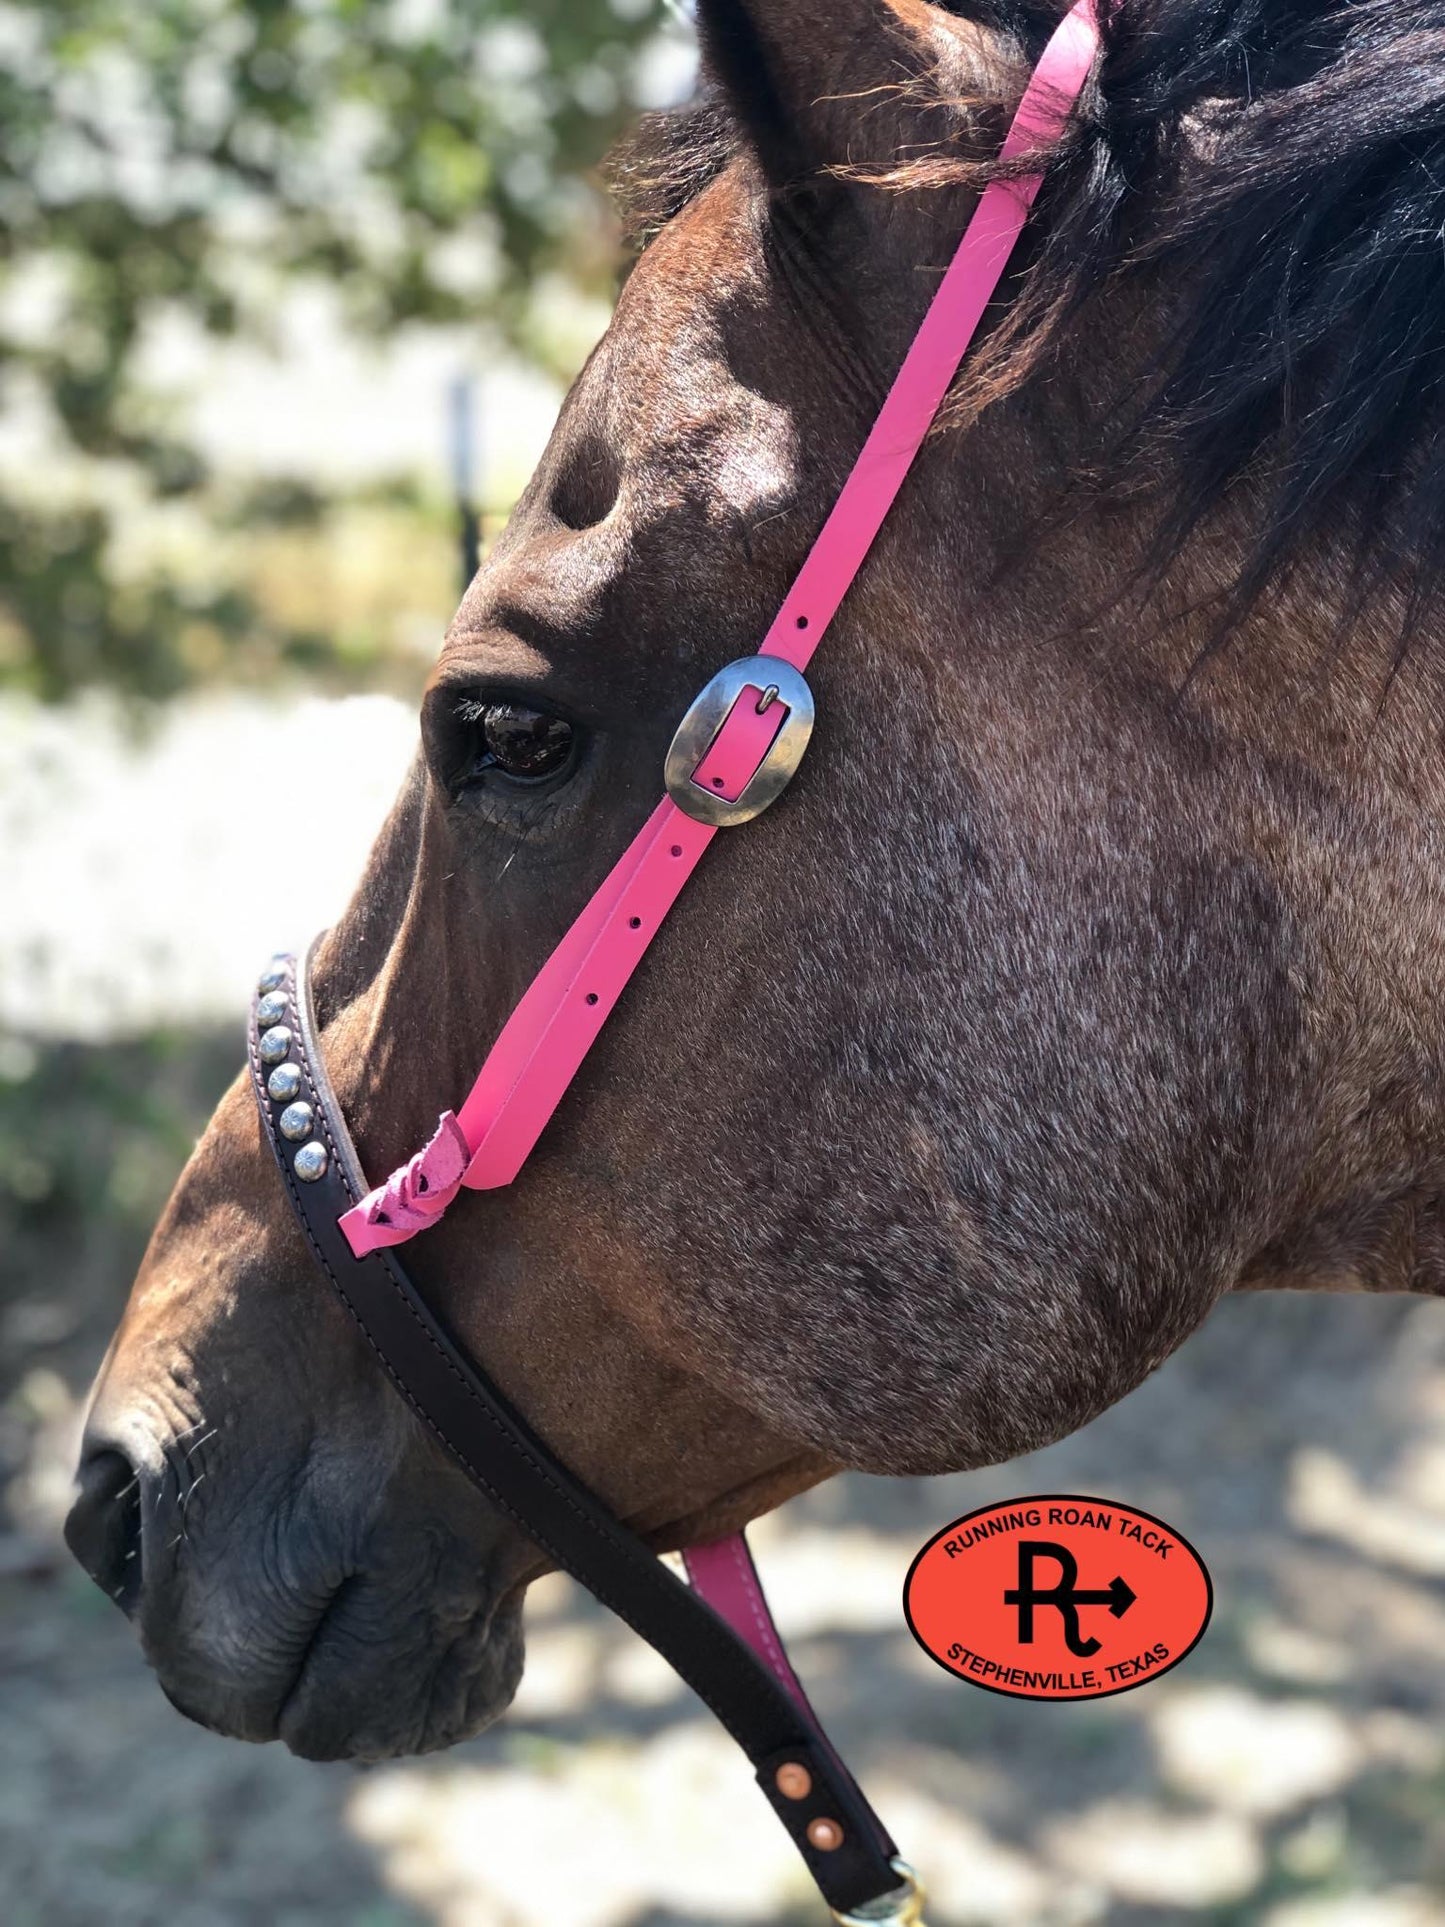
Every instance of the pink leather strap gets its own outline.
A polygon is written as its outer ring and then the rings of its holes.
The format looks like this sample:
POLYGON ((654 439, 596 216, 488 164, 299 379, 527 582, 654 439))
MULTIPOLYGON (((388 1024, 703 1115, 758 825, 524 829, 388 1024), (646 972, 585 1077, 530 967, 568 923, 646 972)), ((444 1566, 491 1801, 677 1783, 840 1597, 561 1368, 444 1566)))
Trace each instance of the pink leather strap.
MULTIPOLYGON (((846 1766, 829 1739, 788 1658, 782 1637, 776 1626, 743 1530, 720 1540, 682 1550, 682 1557, 691 1587, 767 1665, 785 1691, 790 1694, 813 1729, 816 1745, 832 1760, 841 1776, 852 1779, 846 1766)), ((864 1808, 882 1841, 887 1841, 879 1823, 864 1802, 864 1808)))
POLYGON ((683 1550, 682 1557, 690 1584, 770 1668, 781 1685, 792 1695, 816 1728, 819 1723, 789 1661, 773 1618, 744 1534, 740 1531, 720 1540, 683 1550))
MULTIPOLYGON (((485 1189, 509 1184, 524 1163, 678 894, 716 833, 665 797, 549 958, 505 1024, 455 1120, 448 1113, 432 1142, 339 1221, 356 1255, 404 1241, 440 1216, 462 1185, 485 1189), (457 1126, 471 1154, 464 1173, 457 1175, 457 1126)), ((1043 176, 1037 173, 986 187, 847 481, 769 628, 761 653, 805 669, 872 545, 1006 269, 1043 176)), ((1003 158, 1016 158, 1056 139, 1086 80, 1099 42, 1092 0, 1079 0, 1050 40, 1029 82, 1002 149, 1003 158)), ((735 798, 758 768, 776 732, 779 718, 742 699, 732 709, 696 774, 722 794, 735 798)))

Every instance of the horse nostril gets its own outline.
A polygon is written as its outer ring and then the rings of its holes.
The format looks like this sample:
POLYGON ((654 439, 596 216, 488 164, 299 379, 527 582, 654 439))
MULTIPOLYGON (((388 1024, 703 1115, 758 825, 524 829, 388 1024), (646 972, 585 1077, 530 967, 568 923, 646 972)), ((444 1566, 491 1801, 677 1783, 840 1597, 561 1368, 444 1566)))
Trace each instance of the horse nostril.
POLYGON ((140 1478, 131 1462, 119 1451, 107 1448, 83 1459, 77 1475, 78 1495, 67 1517, 63 1533, 70 1549, 87 1574, 130 1616, 139 1601, 142 1583, 140 1478))

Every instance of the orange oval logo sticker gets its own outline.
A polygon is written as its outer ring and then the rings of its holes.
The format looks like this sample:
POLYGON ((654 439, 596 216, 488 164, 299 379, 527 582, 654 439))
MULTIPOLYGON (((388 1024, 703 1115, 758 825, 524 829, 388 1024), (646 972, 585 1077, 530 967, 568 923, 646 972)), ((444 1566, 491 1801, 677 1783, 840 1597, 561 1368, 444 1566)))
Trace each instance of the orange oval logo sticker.
POLYGON ((1117 1502, 1076 1495, 1049 1494, 1015 1499, 972 1512, 937 1533, 915 1557, 904 1584, 904 1611, 913 1636, 939 1665, 966 1682, 1012 1697, 1048 1700, 1087 1700, 1130 1690, 1175 1667, 1197 1645, 1209 1622, 1213 1601, 1211 1579, 1199 1555, 1179 1533, 1152 1515, 1117 1502))

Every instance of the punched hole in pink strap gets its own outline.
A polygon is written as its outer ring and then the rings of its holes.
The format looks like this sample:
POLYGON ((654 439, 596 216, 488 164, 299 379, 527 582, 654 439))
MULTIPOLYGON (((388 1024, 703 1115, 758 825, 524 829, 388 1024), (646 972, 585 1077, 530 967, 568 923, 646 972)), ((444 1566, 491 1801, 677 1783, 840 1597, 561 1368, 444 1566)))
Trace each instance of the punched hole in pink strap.
MULTIPOLYGON (((461 1110, 468 1123, 446 1147, 447 1168, 427 1157, 434 1174, 425 1203, 411 1180, 415 1159, 340 1220, 358 1256, 382 1244, 400 1243, 435 1219, 462 1181, 479 1190, 511 1183, 601 1028, 598 1011, 576 1015, 580 974, 602 983, 610 1010, 718 826, 680 811, 670 797, 661 801, 538 974, 497 1038, 461 1110), (647 927, 624 907, 645 902, 647 927), (390 1222, 394 1229, 378 1238, 374 1228, 390 1222), (453 1180, 453 1151, 464 1162, 453 1180), (618 944, 624 925, 635 940, 618 944)), ((1036 172, 987 185, 860 452, 757 653, 804 671, 863 562, 997 290, 1043 175, 1041 163, 1036 172)), ((1011 160, 1054 139, 1088 79, 1099 42, 1093 0, 1078 0, 1053 36, 1018 107, 1002 155, 1011 160)), ((764 760, 787 710, 770 684, 745 701, 748 684, 691 776, 701 795, 734 799, 764 760)))
POLYGON ((775 684, 747 683, 740 692, 726 718, 692 772, 690 781, 702 790, 709 790, 731 801, 736 801, 764 762, 791 712, 775 684))

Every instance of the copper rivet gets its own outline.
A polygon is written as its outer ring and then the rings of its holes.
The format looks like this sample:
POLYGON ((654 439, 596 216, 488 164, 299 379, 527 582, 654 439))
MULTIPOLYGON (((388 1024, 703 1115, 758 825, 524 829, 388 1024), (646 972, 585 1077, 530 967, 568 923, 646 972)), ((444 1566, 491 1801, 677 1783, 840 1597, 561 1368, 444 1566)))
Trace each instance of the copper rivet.
POLYGON ((844 1837, 842 1827, 836 1820, 825 1817, 819 1817, 810 1822, 807 1828, 807 1837, 811 1845, 816 1849, 823 1852, 833 1851, 841 1845, 844 1837))
POLYGON ((801 1800, 809 1794, 813 1784, 811 1775, 805 1766, 796 1762, 788 1762, 778 1767, 775 1777, 775 1784, 782 1795, 791 1800, 801 1800))

